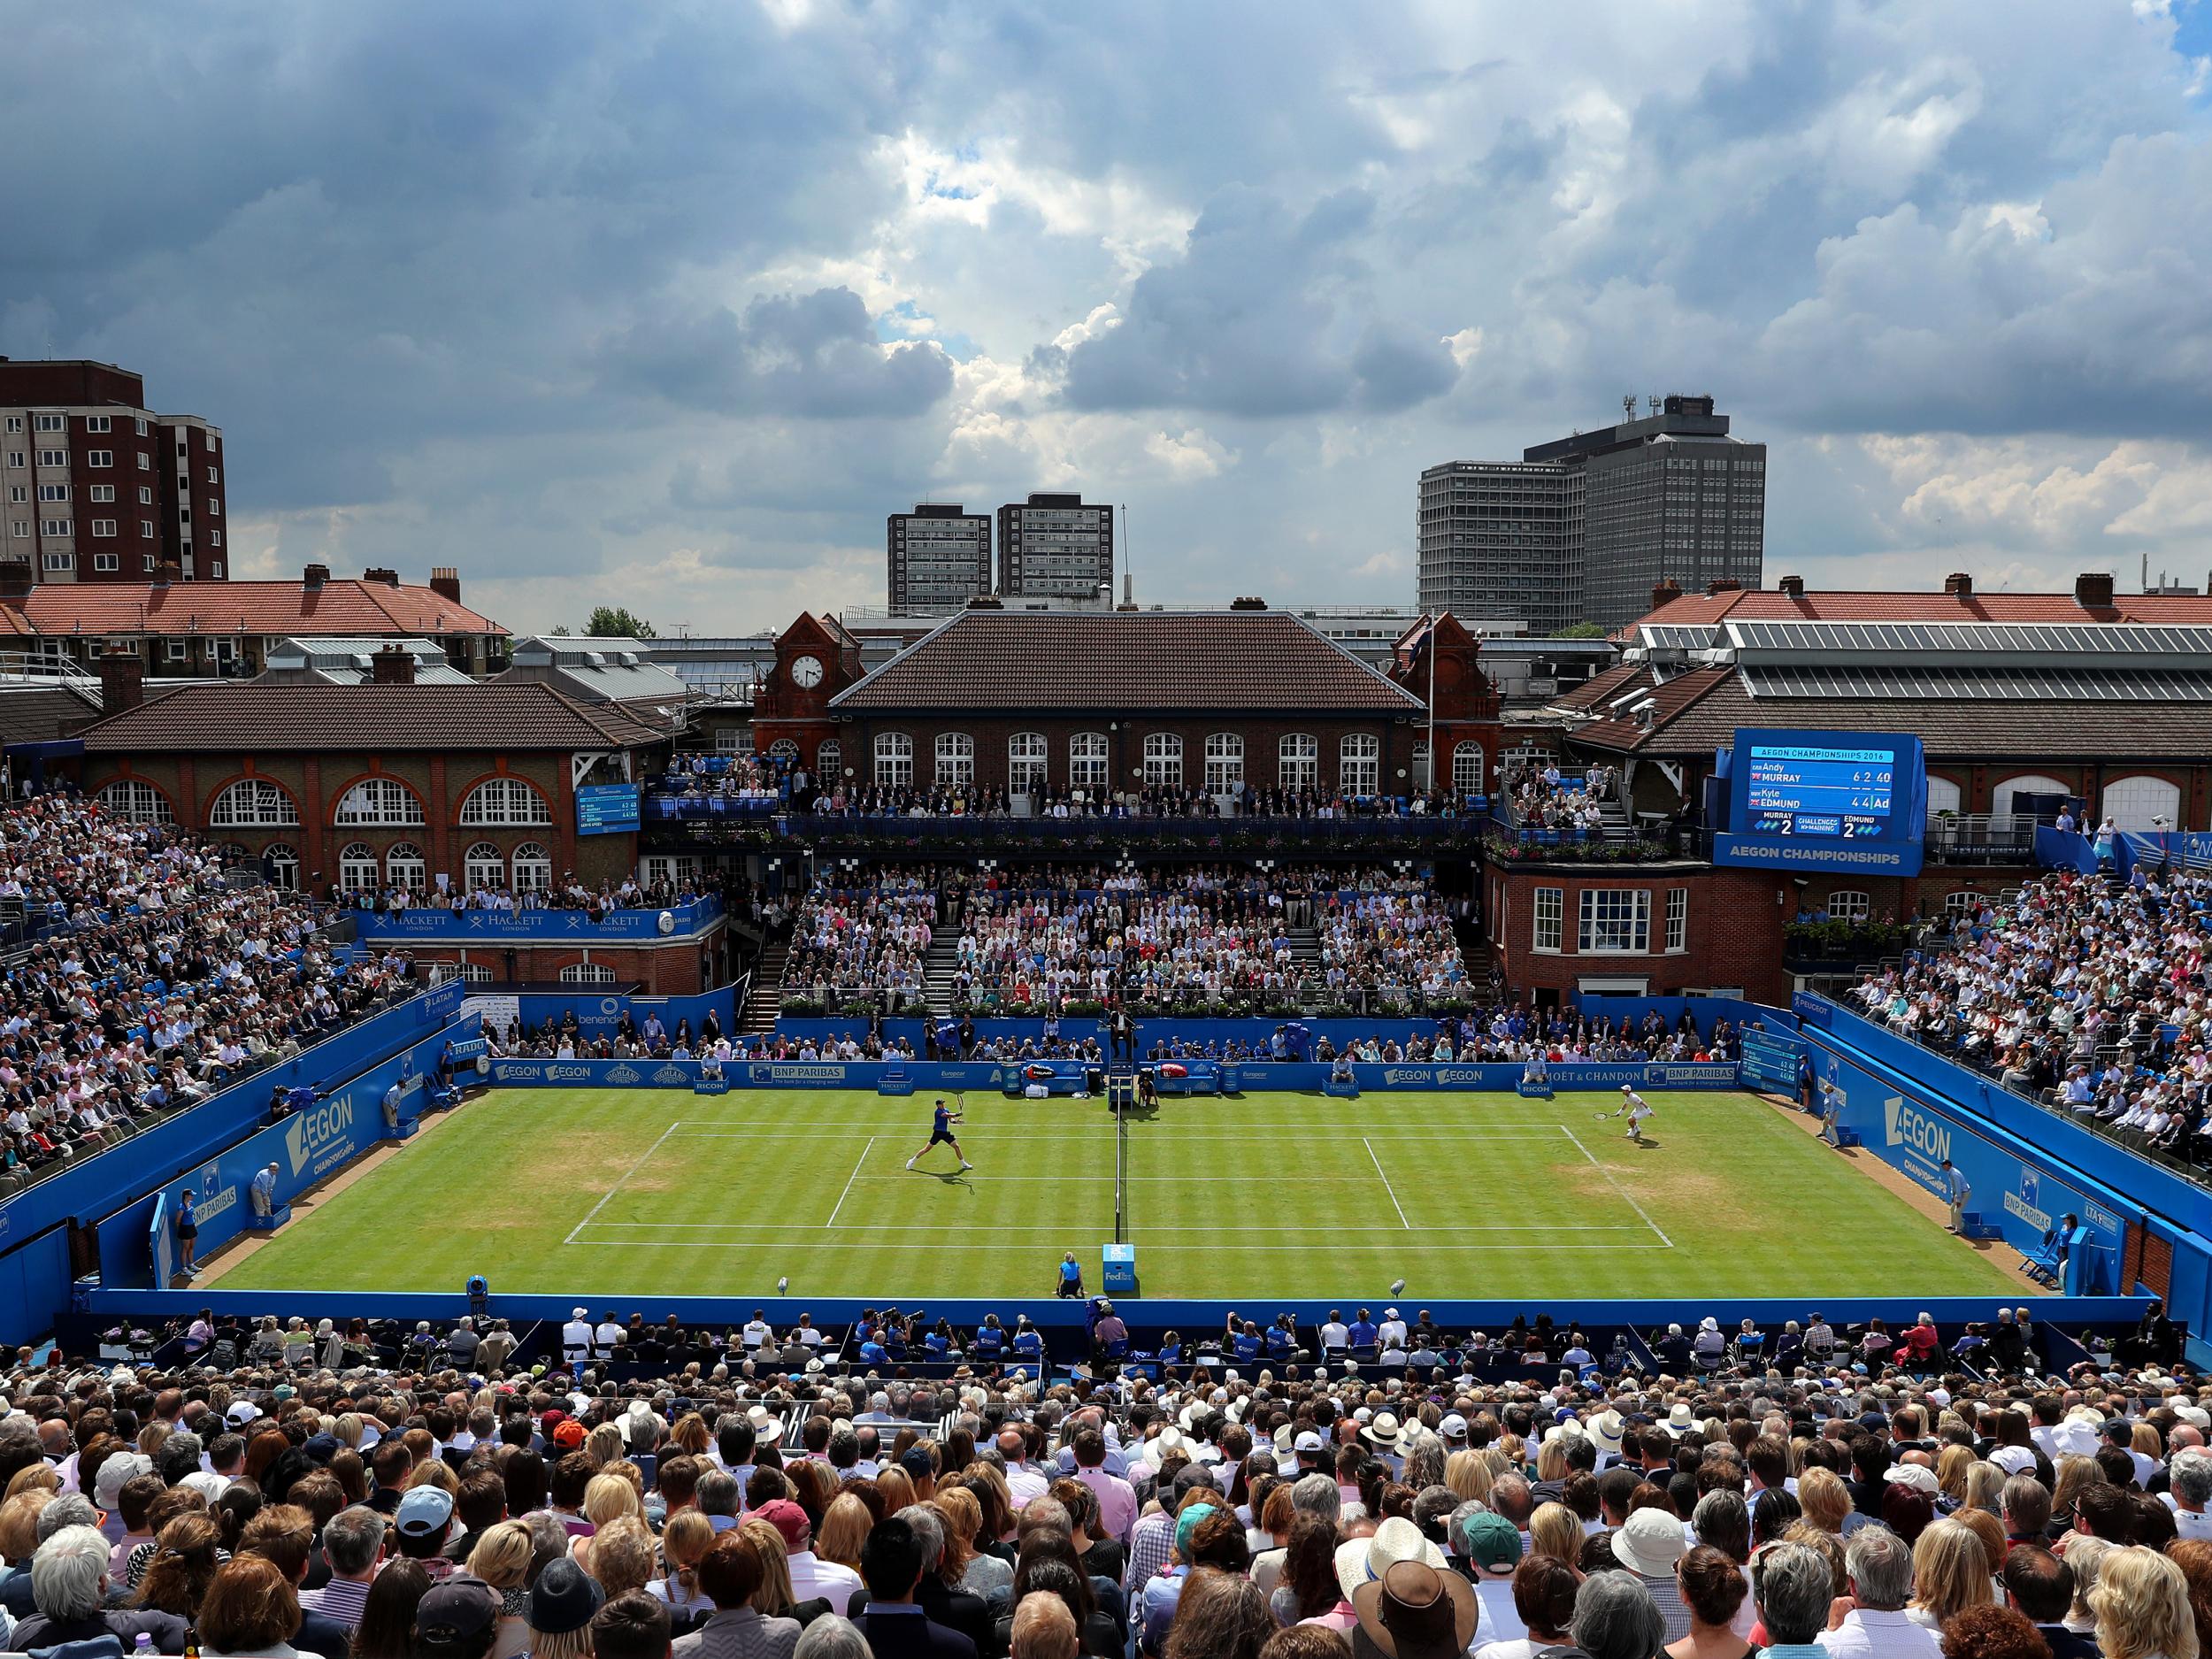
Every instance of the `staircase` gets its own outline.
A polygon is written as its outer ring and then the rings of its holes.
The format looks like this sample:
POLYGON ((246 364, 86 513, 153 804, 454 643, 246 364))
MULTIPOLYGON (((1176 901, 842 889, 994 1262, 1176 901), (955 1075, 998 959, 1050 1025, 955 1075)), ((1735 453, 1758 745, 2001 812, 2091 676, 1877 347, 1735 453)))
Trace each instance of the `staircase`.
POLYGON ((1291 947, 1291 972, 1294 981, 1302 987, 1309 997, 1318 996, 1323 971, 1318 939, 1318 930, 1312 925, 1288 927, 1287 933, 1291 947))
POLYGON ((1604 798, 1598 803, 1602 826, 1602 839, 1611 842, 1624 842, 1632 839, 1634 832, 1633 823, 1622 802, 1616 798, 1604 798))
POLYGON ((755 967, 747 1000, 739 1015, 739 1033, 748 1036, 772 1033, 780 1010, 782 976, 788 949, 787 941, 778 938, 768 941, 755 967))
POLYGON ((933 1014, 945 1017, 952 1012, 953 981, 957 962, 957 934, 949 930, 937 933, 932 940, 924 960, 924 1001, 933 1014))

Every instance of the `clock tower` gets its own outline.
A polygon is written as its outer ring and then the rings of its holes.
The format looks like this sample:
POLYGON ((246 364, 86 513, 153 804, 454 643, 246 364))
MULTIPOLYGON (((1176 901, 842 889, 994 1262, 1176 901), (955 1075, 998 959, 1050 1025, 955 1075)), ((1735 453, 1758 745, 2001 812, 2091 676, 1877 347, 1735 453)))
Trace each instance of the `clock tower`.
POLYGON ((776 663, 756 687, 753 729, 756 753, 795 760, 813 773, 818 786, 827 787, 844 778, 846 767, 858 763, 842 755, 838 741, 838 725, 827 710, 830 699, 863 678, 860 641, 833 616, 803 613, 776 641, 776 663))

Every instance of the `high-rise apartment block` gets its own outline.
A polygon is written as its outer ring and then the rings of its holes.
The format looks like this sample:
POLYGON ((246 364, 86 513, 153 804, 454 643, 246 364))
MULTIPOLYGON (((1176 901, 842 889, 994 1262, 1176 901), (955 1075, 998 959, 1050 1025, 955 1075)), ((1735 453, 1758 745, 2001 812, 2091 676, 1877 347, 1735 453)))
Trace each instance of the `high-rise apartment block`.
POLYGON ((142 582, 167 572, 181 580, 223 580, 229 563, 225 549, 226 488, 220 430, 198 417, 157 414, 147 407, 141 375, 90 361, 14 361, 0 357, 0 561, 27 565, 33 582, 142 582))
POLYGON ((1621 626, 1645 614, 1653 587, 1670 577, 1692 592, 1724 580, 1755 589, 1762 582, 1766 446, 1734 438, 1710 396, 1673 396, 1655 401, 1647 415, 1525 449, 1522 464, 1451 463, 1425 470, 1419 483, 1418 581, 1422 605, 1467 616, 1525 616, 1532 633, 1553 633, 1579 621, 1621 626))
POLYGON ((988 513, 968 514, 959 504, 923 503, 910 512, 889 514, 887 523, 887 589, 890 611, 895 615, 926 616, 950 614, 965 607, 969 600, 992 593, 992 522, 988 513))
POLYGON ((1031 493, 1025 503, 1002 505, 998 509, 999 590, 1004 595, 1089 596, 1112 586, 1114 564, 1114 510, 1111 506, 1085 503, 1079 495, 1031 493))

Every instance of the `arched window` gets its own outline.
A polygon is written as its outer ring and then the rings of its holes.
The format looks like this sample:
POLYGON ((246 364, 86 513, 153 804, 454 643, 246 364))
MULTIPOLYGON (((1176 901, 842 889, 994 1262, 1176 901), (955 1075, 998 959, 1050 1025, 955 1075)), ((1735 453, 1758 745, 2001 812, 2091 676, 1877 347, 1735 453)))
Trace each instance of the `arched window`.
POLYGON ((2181 793, 2177 786, 2162 778, 2140 775, 2119 778, 2106 785, 2102 801, 2102 815, 2112 818, 2119 830, 2139 832, 2160 828, 2180 829, 2181 793))
POLYGON ((1411 755, 1409 782, 1411 788, 1417 791, 1425 791, 1430 787, 1431 770, 1431 755, 1429 743, 1424 739, 1415 741, 1411 755))
POLYGON ((137 780, 126 780, 111 783, 99 790, 96 798, 102 807, 131 823, 174 823, 173 813, 165 797, 151 786, 137 780))
POLYGON ((411 842, 402 841, 394 844, 387 850, 385 862, 388 879, 391 885, 419 894, 423 893, 427 886, 426 861, 420 849, 411 842))
POLYGON ((1340 741, 1339 787, 1340 793, 1349 796, 1374 795, 1379 788, 1379 740, 1371 734, 1354 733, 1346 735, 1340 741))
POLYGON ((468 846, 464 859, 464 874, 465 889, 471 892, 481 887, 501 887, 506 884, 506 864, 504 856, 498 847, 489 842, 480 841, 468 846))
POLYGON ((549 826, 554 820, 545 798, 522 780, 503 777, 488 780, 469 793, 463 805, 459 822, 465 826, 549 826))
POLYGON ((1009 789, 1016 793, 1039 792, 1046 788, 1048 748, 1048 741, 1043 734, 1035 733, 1018 733, 1009 738, 1009 789))
POLYGON ((972 783, 975 772, 974 739, 965 733, 941 733, 935 738, 933 781, 940 786, 956 786, 972 783))
POLYGON ((1867 892, 1856 890, 1839 890, 1829 893, 1824 905, 1832 920, 1858 922, 1866 920, 1871 910, 1870 895, 1867 892))
POLYGON ((799 746, 795 739, 785 737, 772 741, 767 752, 769 758, 786 766, 797 763, 800 753, 799 746))
POLYGON ((1245 741, 1242 736, 1237 733, 1217 733, 1210 734, 1205 740, 1204 776, 1205 792, 1210 795, 1240 794, 1244 781, 1245 741))
POLYGON ((1993 810, 1999 815, 2028 810, 2024 806, 2016 807, 2015 796, 2019 795, 2062 795, 2072 794, 2070 787, 2056 779, 2037 774, 2028 774, 2008 779, 1997 786, 1993 795, 1993 810))
POLYGON ((1464 795, 1474 795, 1485 793, 1486 757, 1482 746, 1478 742, 1462 741, 1453 750, 1451 787, 1455 793, 1464 795))
POLYGON ((613 971, 597 963, 582 963, 564 967, 559 973, 560 982, 569 984, 612 984, 617 977, 613 971))
POLYGON ((488 964, 476 963, 461 963, 458 967, 458 977, 465 982, 473 983, 488 982, 493 979, 493 970, 488 964))
POLYGON ((912 785, 914 774, 914 745, 910 735, 900 733, 883 733, 875 738, 874 781, 878 786, 904 787, 912 785))
POLYGON ((1282 737, 1279 743, 1279 786, 1284 788, 1310 788, 1317 785, 1317 740, 1310 734, 1291 733, 1282 737))
POLYGON ((299 887, 300 861, 296 849, 289 843, 275 842, 264 848, 258 858, 265 879, 273 886, 285 890, 296 890, 299 887))
POLYGON ((1970 916, 1979 911, 1984 902, 1983 895, 1977 890, 1961 890, 1946 895, 1945 906, 1947 916, 1955 918, 1962 915, 1970 916))
POLYGON ((1962 796, 1960 785, 1951 780, 1931 773, 1926 778, 1928 815, 1932 819, 1945 811, 1957 812, 1961 810, 1962 796))
POLYGON ((551 860, 546 849, 538 843, 530 841, 518 847, 512 857, 512 887, 518 893, 546 891, 551 887, 551 860))
POLYGON ((842 780, 843 766, 841 741, 833 739, 821 741, 818 748, 816 767, 817 777, 826 787, 842 780))
POLYGON ((237 780, 221 791, 211 803, 208 822, 211 828, 298 826, 302 822, 293 797, 277 784, 259 778, 237 780))
POLYGON ((340 826, 373 827, 419 826, 426 823, 422 807, 413 792, 396 780, 373 777, 356 784, 338 801, 334 821, 340 826))
POLYGON ((1154 733, 1147 735, 1143 743, 1142 780, 1148 787, 1180 788, 1183 781, 1183 741, 1179 734, 1154 733))
POLYGON ((339 857, 339 872, 341 889, 348 894, 375 890, 380 881, 380 864, 373 851, 366 843, 352 842, 343 847, 339 857))
POLYGON ((1069 780, 1071 787, 1090 789, 1103 788, 1109 782, 1109 742, 1106 734, 1100 733, 1079 733, 1071 737, 1069 744, 1069 780))

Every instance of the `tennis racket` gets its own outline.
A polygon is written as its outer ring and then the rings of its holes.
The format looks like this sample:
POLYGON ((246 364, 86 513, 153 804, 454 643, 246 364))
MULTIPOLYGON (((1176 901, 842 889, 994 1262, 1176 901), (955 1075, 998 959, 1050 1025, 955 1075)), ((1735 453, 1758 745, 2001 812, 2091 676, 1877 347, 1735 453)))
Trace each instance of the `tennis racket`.
POLYGON ((1598 1121, 1608 1121, 1617 1119, 1622 1115, 1622 1108, 1610 1110, 1601 1110, 1594 1113, 1594 1120, 1598 1121))

